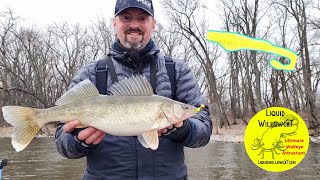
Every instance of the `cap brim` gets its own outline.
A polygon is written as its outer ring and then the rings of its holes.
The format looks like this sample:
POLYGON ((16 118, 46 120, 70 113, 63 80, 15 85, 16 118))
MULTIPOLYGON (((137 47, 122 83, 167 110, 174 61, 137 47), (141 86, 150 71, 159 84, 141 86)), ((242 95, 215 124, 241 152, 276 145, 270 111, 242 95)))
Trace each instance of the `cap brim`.
POLYGON ((119 10, 114 16, 117 16, 118 15, 123 11, 129 8, 137 8, 142 10, 148 13, 149 15, 154 16, 154 14, 147 9, 142 7, 134 6, 128 6, 130 7, 125 7, 119 10))

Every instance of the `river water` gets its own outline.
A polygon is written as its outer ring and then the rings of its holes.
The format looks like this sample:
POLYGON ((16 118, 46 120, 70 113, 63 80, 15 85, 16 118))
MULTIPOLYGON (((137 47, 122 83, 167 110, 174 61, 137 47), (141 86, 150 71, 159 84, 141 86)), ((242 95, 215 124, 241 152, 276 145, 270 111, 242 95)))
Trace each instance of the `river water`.
MULTIPOLYGON (((188 166, 189 180, 224 180, 260 179, 264 180, 271 179, 286 179, 291 180, 293 179, 320 180, 320 145, 316 144, 310 144, 308 152, 306 156, 301 163, 292 169, 285 172, 277 173, 268 172, 261 169, 251 162, 245 151, 243 143, 221 143, 211 142, 206 147, 194 149, 186 148, 186 162, 188 166)), ((77 180, 81 179, 85 164, 85 159, 70 160, 62 157, 56 150, 53 138, 35 138, 32 142, 23 152, 16 153, 12 147, 9 138, 4 138, 0 140, 0 159, 8 159, 8 166, 4 167, 3 172, 3 179, 18 180, 22 179, 39 180, 59 179, 77 180)))

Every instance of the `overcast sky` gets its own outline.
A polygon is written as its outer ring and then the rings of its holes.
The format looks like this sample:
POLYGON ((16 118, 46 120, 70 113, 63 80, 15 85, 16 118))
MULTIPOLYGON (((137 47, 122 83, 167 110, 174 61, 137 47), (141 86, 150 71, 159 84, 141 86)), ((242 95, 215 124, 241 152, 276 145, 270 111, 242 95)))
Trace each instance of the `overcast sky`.
MULTIPOLYGON (((81 25, 85 25, 96 19, 99 15, 103 15, 105 18, 109 18, 113 17, 114 12, 114 8, 116 0, 0 0, 0 12, 7 10, 9 8, 18 16, 24 19, 24 21, 26 24, 42 26, 56 22, 62 22, 66 21, 70 22, 75 23, 79 22, 81 25)), ((157 0, 153 0, 155 12, 155 17, 162 22, 164 18, 162 15, 162 10, 160 5, 157 0)), ((212 14, 215 9, 215 0, 207 1, 207 6, 210 11, 210 17, 212 14)), ((213 21, 209 23, 212 28, 214 24, 213 18, 209 18, 213 21)))

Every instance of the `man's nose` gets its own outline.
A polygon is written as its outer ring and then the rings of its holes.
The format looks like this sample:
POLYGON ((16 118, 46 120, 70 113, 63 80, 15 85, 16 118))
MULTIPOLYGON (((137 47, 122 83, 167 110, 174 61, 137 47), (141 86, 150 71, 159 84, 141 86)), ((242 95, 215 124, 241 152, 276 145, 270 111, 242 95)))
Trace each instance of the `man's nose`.
POLYGON ((135 29, 140 27, 138 21, 133 21, 131 22, 130 22, 129 26, 130 28, 135 29))

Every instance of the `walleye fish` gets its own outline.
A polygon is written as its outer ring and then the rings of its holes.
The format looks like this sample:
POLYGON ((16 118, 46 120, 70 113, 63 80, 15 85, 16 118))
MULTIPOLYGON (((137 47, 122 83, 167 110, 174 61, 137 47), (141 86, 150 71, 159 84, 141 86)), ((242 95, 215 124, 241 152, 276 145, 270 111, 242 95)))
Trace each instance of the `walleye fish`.
POLYGON ((62 122, 66 122, 77 119, 81 122, 81 126, 86 127, 90 126, 98 129, 115 136, 137 136, 139 141, 145 147, 157 150, 159 142, 157 130, 167 127, 172 124, 185 120, 193 116, 205 106, 203 105, 197 108, 191 105, 185 104, 165 97, 154 95, 152 88, 148 80, 143 76, 137 76, 135 77, 123 80, 113 85, 110 89, 112 96, 100 95, 94 84, 89 80, 82 81, 69 90, 56 101, 56 106, 45 109, 39 109, 27 107, 13 106, 6 106, 2 107, 4 119, 13 126, 12 140, 12 144, 17 152, 23 150, 32 140, 41 127, 50 122, 58 121, 62 122))

